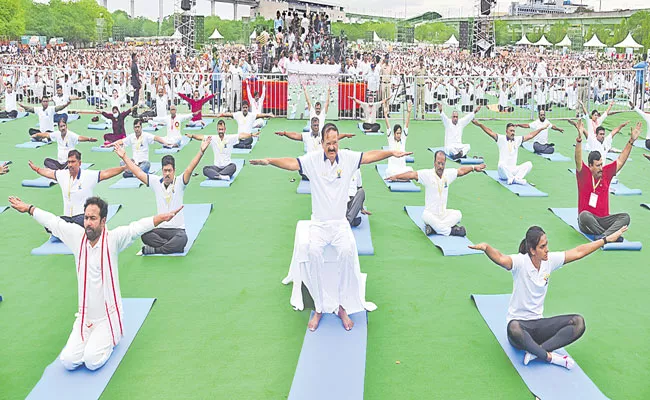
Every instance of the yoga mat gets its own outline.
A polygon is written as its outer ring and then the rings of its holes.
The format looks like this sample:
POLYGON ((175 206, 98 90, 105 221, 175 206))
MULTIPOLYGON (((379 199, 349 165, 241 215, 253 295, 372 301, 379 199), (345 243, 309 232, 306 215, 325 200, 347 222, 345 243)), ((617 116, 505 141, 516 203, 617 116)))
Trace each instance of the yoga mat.
POLYGON ((159 129, 156 127, 150 126, 146 126, 142 128, 143 131, 148 132, 155 132, 159 129))
POLYGON ((231 154, 247 154, 251 153, 252 149, 256 146, 257 143, 259 138, 257 137, 253 137, 253 141, 251 145, 251 149, 246 149, 234 148, 231 150, 231 154))
POLYGON ((555 152, 551 154, 544 154, 536 153, 534 152, 533 143, 529 141, 523 143, 522 146, 524 149, 534 154, 542 157, 548 160, 556 162, 562 162, 571 161, 571 159, 557 152, 555 152))
MULTIPOLYGON (((407 163, 414 163, 414 157, 411 155, 405 157, 407 163)), ((389 146, 384 146, 383 145, 382 150, 389 150, 389 146)))
MULTIPOLYGON (((58 183, 56 180, 52 180, 41 176, 35 179, 25 180, 21 181, 21 185, 25 187, 48 188, 58 183)), ((82 163, 81 168, 83 169, 87 169, 94 165, 93 163, 82 163)))
MULTIPOLYGON (((143 183, 139 179, 135 177, 129 178, 123 178, 119 180, 108 188, 112 189, 139 188, 143 183)), ((161 162, 155 162, 151 164, 151 168, 150 166, 149 174, 154 174, 161 169, 161 162)))
POLYGON ((497 171, 493 170, 485 170, 486 175, 501 184, 505 188, 521 197, 548 197, 547 193, 542 192, 529 184, 524 185, 516 184, 508 185, 505 181, 500 179, 497 171))
POLYGON ((191 139, 185 136, 182 136, 181 139, 180 147, 176 147, 172 148, 162 147, 155 150, 155 154, 173 154, 178 152, 182 149, 189 143, 191 142, 191 139))
MULTIPOLYGON (((381 136, 385 135, 382 131, 374 132, 366 132, 363 130, 362 123, 359 123, 358 125, 358 129, 363 133, 366 135, 371 136, 381 136)), ((309 128, 308 130, 305 132, 309 132, 309 128)))
POLYGON ((112 125, 110 124, 89 124, 87 127, 87 129, 92 130, 106 130, 112 127, 112 125))
POLYGON ((388 188, 393 192, 420 192, 421 190, 419 186, 415 185, 412 181, 404 182, 390 182, 384 179, 384 176, 387 168, 387 164, 376 164, 376 169, 382 179, 388 188))
POLYGON ((39 148, 41 147, 52 143, 51 141, 47 143, 38 141, 29 141, 27 142, 15 145, 16 148, 20 148, 31 149, 39 148))
POLYGON ((0 213, 1 213, 8 209, 10 207, 6 206, 0 206, 0 213))
POLYGON ((16 118, 4 118, 0 119, 0 123, 10 122, 11 121, 21 118, 23 118, 29 115, 29 113, 25 112, 18 112, 16 118))
POLYGON ((202 120, 206 123, 205 124, 204 126, 186 127, 187 130, 199 130, 203 129, 209 125, 213 122, 213 119, 211 118, 207 118, 202 120))
MULTIPOLYGON (((62 242, 57 239, 55 241, 51 235, 50 237, 44 244, 37 248, 32 249, 31 254, 43 256, 44 255, 52 255, 56 254, 61 255, 73 255, 72 251, 62 242)), ((108 209, 107 222, 116 214, 121 207, 121 203, 116 205, 109 205, 108 209)))
MULTIPOLYGON (((451 158, 445 153, 445 155, 447 159, 461 164, 462 165, 479 165, 484 163, 484 162, 483 158, 477 158, 467 157, 455 160, 451 158)), ((428 148, 428 150, 435 154, 435 152, 439 150, 444 152, 443 147, 438 147, 440 148, 428 148)))
MULTIPOLYGON (((610 183, 609 192, 615 195, 623 196, 634 195, 642 195, 642 191, 639 189, 631 189, 623 185, 620 181, 616 183, 610 183)), ((567 169, 575 176, 576 172, 574 168, 567 169)))
POLYGON ((245 163, 245 159, 232 159, 231 161, 236 164, 236 170, 231 179, 227 181, 223 180, 215 180, 207 179, 201 182, 200 185, 202 187, 230 187, 239 174, 243 168, 245 163))
POLYGON ((364 311, 349 315, 355 326, 348 332, 343 327, 340 319, 334 314, 323 314, 317 330, 312 332, 307 329, 289 395, 288 400, 343 400, 363 400, 367 339, 367 312, 364 311))
MULTIPOLYGON (((470 295, 479 312, 503 349, 518 373, 529 389, 538 398, 544 400, 548 399, 559 400, 590 399, 589 400, 608 399, 589 378, 576 362, 572 370, 538 360, 534 360, 526 366, 523 362, 525 351, 514 348, 508 341, 506 316, 511 294, 502 294, 500 295, 470 295)), ((563 348, 554 351, 563 355, 569 355, 563 348)))
POLYGON ((374 255, 374 248, 372 242, 371 232, 370 227, 368 216, 364 214, 361 214, 362 221, 360 225, 356 227, 352 227, 351 229, 354 235, 357 247, 358 255, 374 255))
MULTIPOLYGON (((617 160, 620 153, 615 153, 609 152, 608 154, 607 152, 606 158, 611 161, 615 161, 617 160)), ((632 160, 631 154, 629 157, 628 155, 627 162, 633 161, 632 160)))
POLYGON ((637 139, 633 144, 634 146, 642 149, 647 151, 650 150, 645 145, 645 140, 643 139, 637 139))
MULTIPOLYGON (((442 250, 444 256, 456 256, 483 253, 480 251, 471 249, 467 247, 473 244, 467 237, 449 236, 434 234, 426 237, 435 245, 442 250)), ((424 209, 424 206, 405 206, 404 209, 409 217, 420 229, 424 234, 425 230, 425 225, 422 219, 422 213, 424 209)))
POLYGON ((82 399, 86 400, 99 399, 119 365, 149 313, 156 299, 152 298, 122 298, 123 308, 124 335, 105 364, 100 368, 94 371, 90 371, 83 365, 73 371, 66 370, 57 357, 45 370, 39 381, 26 398, 30 400, 55 400, 82 399))
POLYGON ((104 147, 94 146, 96 147, 92 147, 91 151, 96 152, 112 152, 114 151, 114 147, 104 147))
POLYGON ((301 180, 297 188, 297 193, 300 194, 311 194, 310 183, 309 181, 301 180))
MULTIPOLYGON (((585 237, 591 241, 594 241, 594 236, 586 234, 580 231, 578 224, 578 215, 577 208, 549 208, 549 210, 585 237)), ((613 250, 625 250, 638 251, 642 249, 642 242, 629 242, 625 238, 623 242, 609 243, 601 248, 606 251, 613 250)))
POLYGON ((186 229, 186 233, 188 237, 188 241, 186 245, 183 253, 165 254, 154 254, 146 255, 147 257, 152 256, 186 256, 197 238, 202 228, 206 222, 212 209, 213 205, 211 204, 185 204, 183 209, 186 229))
MULTIPOLYGON (((67 122, 68 123, 78 120, 81 117, 77 114, 66 114, 68 115, 67 122)), ((40 128, 40 123, 37 123, 36 126, 39 130, 40 128)), ((56 128, 57 123, 55 122, 54 124, 56 128)))

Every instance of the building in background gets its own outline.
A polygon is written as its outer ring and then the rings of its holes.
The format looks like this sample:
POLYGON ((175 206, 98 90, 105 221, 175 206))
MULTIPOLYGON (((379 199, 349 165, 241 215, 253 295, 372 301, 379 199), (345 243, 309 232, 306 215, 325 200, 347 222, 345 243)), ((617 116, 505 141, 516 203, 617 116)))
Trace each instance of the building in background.
POLYGON ((514 16, 527 15, 552 14, 566 14, 575 12, 579 7, 587 9, 590 6, 579 4, 575 4, 568 0, 528 0, 524 3, 512 2, 510 6, 510 10, 509 14, 514 16))
POLYGON ((296 11, 301 15, 305 12, 309 13, 314 12, 323 12, 327 14, 331 22, 347 22, 346 14, 343 6, 338 5, 321 1, 301 1, 293 0, 283 1, 259 0, 256 6, 251 7, 250 13, 251 19, 260 16, 266 19, 275 19, 277 11, 296 11))

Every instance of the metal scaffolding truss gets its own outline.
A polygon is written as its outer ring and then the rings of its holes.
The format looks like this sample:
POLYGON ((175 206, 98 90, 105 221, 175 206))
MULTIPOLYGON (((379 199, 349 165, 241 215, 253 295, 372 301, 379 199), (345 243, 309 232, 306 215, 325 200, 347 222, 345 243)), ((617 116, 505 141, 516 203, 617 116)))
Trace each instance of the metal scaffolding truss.
POLYGON ((488 15, 484 15, 481 11, 481 3, 486 0, 476 0, 474 7, 476 16, 473 21, 472 42, 472 53, 477 54, 483 57, 489 56, 495 46, 494 18, 490 15, 492 10, 496 6, 496 2, 491 3, 490 12, 488 15))
POLYGON ((195 40, 196 36, 195 31, 196 4, 196 0, 189 0, 190 10, 183 10, 181 7, 182 0, 175 0, 174 11, 174 27, 182 36, 181 42, 185 48, 186 55, 189 55, 193 53, 195 48, 195 40))

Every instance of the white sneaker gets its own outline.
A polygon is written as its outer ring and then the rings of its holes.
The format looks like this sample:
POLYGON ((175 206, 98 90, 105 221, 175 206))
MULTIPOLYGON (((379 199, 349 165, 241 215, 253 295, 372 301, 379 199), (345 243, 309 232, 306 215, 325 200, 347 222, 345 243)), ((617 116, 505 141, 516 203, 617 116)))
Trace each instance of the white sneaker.
POLYGON ((525 185, 527 184, 527 180, 525 179, 514 178, 513 181, 513 183, 521 185, 525 185))
POLYGON ((508 180, 507 178, 507 183, 508 185, 512 185, 514 181, 514 178, 509 178, 508 180))
POLYGON ((526 351, 524 358, 524 365, 528 365, 531 361, 537 358, 537 356, 531 353, 527 352, 526 351))
POLYGON ((564 367, 570 370, 571 369, 575 366, 575 362, 572 358, 567 355, 561 355, 557 353, 554 352, 550 354, 552 355, 551 363, 557 365, 564 367))
POLYGON ((229 181, 230 179, 231 178, 227 175, 219 175, 218 179, 220 180, 229 181))

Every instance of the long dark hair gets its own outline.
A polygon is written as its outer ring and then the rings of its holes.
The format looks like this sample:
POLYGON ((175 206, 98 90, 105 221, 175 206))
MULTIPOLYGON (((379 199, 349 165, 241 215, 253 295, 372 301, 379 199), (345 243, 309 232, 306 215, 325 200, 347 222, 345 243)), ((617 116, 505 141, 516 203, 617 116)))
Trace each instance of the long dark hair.
POLYGON ((537 226, 532 226, 527 230, 525 238, 521 242, 519 246, 519 254, 529 254, 530 256, 529 250, 532 248, 536 248, 540 241, 542 236, 546 234, 541 227, 537 226))

